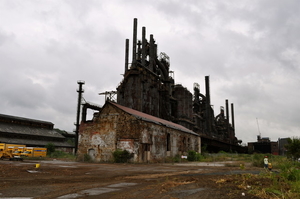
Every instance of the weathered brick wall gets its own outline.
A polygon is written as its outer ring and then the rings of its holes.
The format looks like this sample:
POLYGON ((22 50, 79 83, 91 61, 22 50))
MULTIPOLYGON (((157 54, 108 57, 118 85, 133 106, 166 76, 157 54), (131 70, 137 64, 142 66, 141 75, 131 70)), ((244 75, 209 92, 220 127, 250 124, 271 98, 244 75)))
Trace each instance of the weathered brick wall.
POLYGON ((89 154, 94 161, 111 161, 113 157, 112 158, 112 153, 116 148, 115 143, 116 145, 116 124, 119 116, 117 112, 111 110, 111 107, 107 107, 107 109, 103 110, 99 116, 94 118, 93 122, 81 123, 79 131, 78 154, 80 156, 84 156, 84 154, 89 154), (93 155, 88 152, 93 149, 93 155))
POLYGON ((189 150, 193 150, 198 151, 198 136, 190 134, 147 121, 144 121, 117 108, 113 104, 106 103, 101 112, 92 122, 82 123, 80 127, 80 132, 78 152, 80 155, 89 154, 96 161, 112 161, 112 153, 118 148, 125 149, 134 154, 133 162, 141 162, 150 161, 163 159, 167 157, 167 135, 170 134, 170 150, 169 155, 174 156, 178 154, 185 154, 189 150))

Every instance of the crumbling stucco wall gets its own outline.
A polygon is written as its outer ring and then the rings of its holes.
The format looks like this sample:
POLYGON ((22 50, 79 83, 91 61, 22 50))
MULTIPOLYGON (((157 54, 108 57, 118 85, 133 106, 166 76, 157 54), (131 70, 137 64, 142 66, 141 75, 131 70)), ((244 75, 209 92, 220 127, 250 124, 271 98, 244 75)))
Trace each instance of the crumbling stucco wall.
POLYGON ((119 149, 126 150, 133 154, 132 162, 149 162, 163 159, 169 156, 173 157, 178 154, 186 154, 188 150, 192 150, 199 151, 199 136, 164 126, 150 121, 146 121, 133 115, 127 113, 111 104, 106 103, 101 112, 94 118, 92 122, 87 122, 80 125, 80 132, 78 152, 80 155, 87 154, 91 156, 94 161, 112 161, 112 154, 117 148, 119 149))
POLYGON ((83 156, 87 154, 95 161, 108 161, 113 160, 112 153, 116 148, 116 125, 119 115, 114 111, 110 112, 109 108, 102 111, 102 113, 89 122, 82 122, 80 126, 79 132, 78 151, 78 156, 83 156))

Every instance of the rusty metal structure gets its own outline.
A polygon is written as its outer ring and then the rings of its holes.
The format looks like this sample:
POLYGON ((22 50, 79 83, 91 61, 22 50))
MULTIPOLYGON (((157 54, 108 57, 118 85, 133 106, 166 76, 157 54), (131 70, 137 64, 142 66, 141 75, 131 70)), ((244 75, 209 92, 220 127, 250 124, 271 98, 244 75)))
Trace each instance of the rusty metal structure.
POLYGON ((134 19, 133 28, 132 57, 131 64, 129 61, 129 39, 126 39, 124 77, 115 91, 110 91, 99 93, 99 95, 105 95, 106 102, 103 107, 88 103, 83 104, 82 113, 82 119, 79 127, 78 138, 78 157, 84 157, 88 154, 94 161, 111 161, 113 152, 118 149, 126 150, 133 154, 133 159, 130 161, 139 162, 160 161, 170 157, 174 157, 178 155, 186 155, 190 149, 200 153, 203 148, 210 152, 227 151, 246 152, 247 148, 241 147, 235 135, 233 103, 231 106, 231 115, 232 123, 229 122, 229 107, 228 100, 225 100, 225 110, 222 106, 219 114, 215 116, 211 103, 210 93, 209 76, 205 76, 205 94, 201 93, 199 84, 194 83, 194 93, 192 93, 181 84, 175 84, 174 76, 174 72, 170 70, 170 58, 165 52, 158 55, 156 42, 153 35, 150 33, 150 39, 146 39, 146 28, 142 26, 142 40, 137 40, 137 19, 134 19), (91 109, 95 111, 92 120, 87 120, 87 109, 91 109))
POLYGON ((179 124, 195 132, 201 136, 203 146, 206 146, 207 150, 216 152, 221 150, 230 151, 245 152, 246 150, 239 145, 240 141, 235 137, 234 116, 234 107, 231 103, 231 116, 232 122, 229 121, 229 106, 227 98, 225 101, 225 110, 222 106, 219 114, 215 116, 211 103, 210 93, 209 76, 205 76, 205 94, 201 93, 199 84, 195 83, 193 94, 183 86, 175 83, 173 76, 173 71, 170 71, 170 59, 166 53, 160 53, 158 56, 156 41, 151 33, 149 39, 146 38, 146 28, 142 27, 142 40, 137 40, 137 30, 138 22, 135 17, 133 24, 132 61, 129 64, 129 39, 126 39, 125 56, 125 62, 124 77, 117 89, 117 103, 126 107, 128 107, 153 116, 179 124))

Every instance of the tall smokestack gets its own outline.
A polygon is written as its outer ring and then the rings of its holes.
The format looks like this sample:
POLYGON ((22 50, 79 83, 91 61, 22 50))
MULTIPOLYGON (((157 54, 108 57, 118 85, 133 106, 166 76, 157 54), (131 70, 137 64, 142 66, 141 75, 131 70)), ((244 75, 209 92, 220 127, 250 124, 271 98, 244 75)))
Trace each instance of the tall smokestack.
POLYGON ((227 132, 229 132, 229 110, 228 103, 228 99, 225 100, 226 110, 226 120, 227 132))
POLYGON ((126 39, 125 50, 125 74, 128 70, 128 66, 129 54, 129 39, 126 39))
POLYGON ((146 61, 145 63, 146 57, 146 37, 145 39, 146 35, 146 28, 144 27, 142 27, 142 66, 146 67, 144 66, 146 66, 146 61))
POLYGON ((231 104, 231 109, 232 121, 232 125, 234 136, 235 134, 235 129, 234 116, 234 106, 232 102, 231 104))
POLYGON ((207 119, 206 117, 207 129, 208 133, 211 133, 211 127, 212 123, 211 118, 211 113, 210 98, 210 89, 209 76, 205 76, 205 80, 206 96, 206 115, 207 119))
POLYGON ((134 65, 136 61, 136 54, 137 38, 137 18, 134 18, 133 33, 133 46, 132 50, 133 48, 132 61, 132 65, 134 65))
POLYGON ((152 71, 154 71, 155 51, 155 47, 153 34, 150 34, 150 46, 149 53, 150 69, 152 71))

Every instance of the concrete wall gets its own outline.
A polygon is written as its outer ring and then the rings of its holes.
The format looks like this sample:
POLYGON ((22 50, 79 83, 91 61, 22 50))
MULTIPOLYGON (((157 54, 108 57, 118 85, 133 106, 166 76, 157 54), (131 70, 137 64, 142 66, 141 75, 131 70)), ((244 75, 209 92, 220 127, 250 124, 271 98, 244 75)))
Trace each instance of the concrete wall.
POLYGON ((145 162, 158 161, 167 157, 177 155, 186 154, 188 150, 200 151, 200 140, 198 136, 170 128, 157 124, 141 120, 119 109, 112 104, 106 103, 101 112, 91 122, 81 123, 79 131, 79 138, 78 155, 82 157, 86 154, 90 155, 94 161, 112 161, 113 159, 112 153, 117 149, 125 149, 133 154, 132 162, 145 162))

